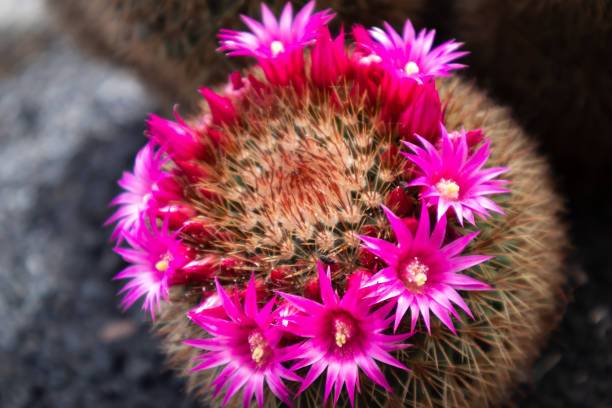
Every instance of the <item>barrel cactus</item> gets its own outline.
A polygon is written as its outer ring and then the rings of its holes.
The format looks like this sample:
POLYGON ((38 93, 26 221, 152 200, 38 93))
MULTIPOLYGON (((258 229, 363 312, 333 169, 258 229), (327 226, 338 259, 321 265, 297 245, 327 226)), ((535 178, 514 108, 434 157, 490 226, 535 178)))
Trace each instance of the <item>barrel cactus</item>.
MULTIPOLYGON (((134 69, 138 75, 165 105, 170 106, 178 102, 184 107, 197 105, 198 97, 196 90, 205 83, 217 82, 224 79, 231 70, 245 65, 239 61, 231 62, 215 52, 215 34, 221 28, 239 28, 241 23, 238 17, 239 13, 253 15, 258 12, 260 0, 231 0, 217 1, 195 0, 76 0, 47 0, 62 29, 73 34, 73 38, 85 48, 105 58, 134 69)), ((363 1, 341 0, 319 0, 319 6, 334 8, 347 24, 359 21, 369 24, 379 24, 383 19, 398 25, 408 16, 421 22, 424 12, 424 0, 373 0, 363 1)), ((269 7, 276 12, 280 11, 284 1, 274 0, 269 7)), ((296 0, 295 5, 304 5, 307 0, 296 0)))
POLYGON ((508 115, 470 85, 451 77, 451 71, 464 67, 455 61, 465 54, 455 40, 433 47, 433 31, 416 32, 408 20, 399 35, 390 24, 368 30, 356 24, 349 42, 342 29, 334 38, 327 27, 334 14, 329 10, 315 12, 312 1, 294 15, 288 3, 278 19, 262 4, 263 23, 243 17, 250 31, 220 30, 220 51, 255 58, 257 65, 232 75, 227 84, 216 91, 203 87, 200 91, 207 103, 192 118, 169 120, 150 115, 147 134, 150 140, 137 155, 133 172, 126 172, 118 184, 126 190, 112 203, 118 207, 109 222, 116 222, 113 238, 118 242, 117 252, 130 264, 116 278, 128 280, 122 291, 124 308, 143 298, 143 309, 152 316, 172 365, 187 379, 188 389, 215 406, 364 406, 488 406, 502 401, 536 355, 562 308, 562 254, 566 235, 556 216, 562 205, 552 189, 547 166, 508 115))

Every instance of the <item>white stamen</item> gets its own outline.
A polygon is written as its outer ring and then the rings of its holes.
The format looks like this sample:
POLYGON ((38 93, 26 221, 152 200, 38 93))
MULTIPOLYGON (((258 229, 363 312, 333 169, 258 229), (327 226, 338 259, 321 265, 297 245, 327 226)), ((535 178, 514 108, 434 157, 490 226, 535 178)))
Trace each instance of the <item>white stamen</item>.
POLYGON ((285 51, 285 49, 283 43, 279 41, 273 41, 270 46, 273 56, 277 56, 280 53, 285 51))
POLYGON ((418 66, 415 62, 411 61, 405 65, 404 70, 408 75, 415 74, 413 73, 417 73, 420 71, 418 66))

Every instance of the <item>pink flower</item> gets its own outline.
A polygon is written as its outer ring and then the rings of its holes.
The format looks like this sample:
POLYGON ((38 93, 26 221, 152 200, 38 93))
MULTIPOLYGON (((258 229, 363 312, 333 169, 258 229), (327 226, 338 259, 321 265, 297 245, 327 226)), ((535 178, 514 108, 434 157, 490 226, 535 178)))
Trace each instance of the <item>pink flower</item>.
POLYGON ((303 48, 313 43, 320 29, 326 25, 334 16, 328 9, 312 15, 315 5, 314 0, 306 4, 293 20, 292 4, 288 2, 283 9, 279 22, 274 16, 267 6, 261 3, 263 25, 246 16, 241 16, 244 23, 250 28, 252 32, 240 32, 232 30, 222 29, 219 35, 221 47, 217 50, 228 51, 228 55, 256 57, 269 82, 275 85, 283 85, 293 84, 300 90, 303 86, 305 81, 303 48))
POLYGON ((177 238, 179 231, 169 235, 167 217, 163 222, 160 231, 154 217, 147 218, 143 215, 139 221, 136 228, 124 236, 131 248, 116 248, 115 251, 122 256, 124 260, 132 264, 120 272, 114 279, 131 279, 118 293, 126 293, 121 303, 125 311, 139 298, 145 296, 142 310, 149 310, 153 319, 155 318, 154 314, 155 304, 159 312, 161 305, 161 297, 168 301, 168 291, 169 283, 178 271, 191 260, 188 248, 177 238))
POLYGON ((474 212, 482 217, 489 216, 489 210, 503 214, 503 210, 485 195, 505 193, 510 191, 500 187, 509 181, 492 180, 509 169, 500 167, 481 169, 490 155, 489 139, 470 156, 465 130, 449 135, 442 124, 440 128, 442 146, 440 151, 424 138, 417 136, 425 150, 409 142, 404 142, 415 154, 401 153, 420 169, 422 175, 413 180, 408 186, 419 186, 424 187, 420 197, 430 206, 437 206, 437 214, 438 220, 452 207, 460 224, 463 225, 463 218, 474 224, 474 212))
POLYGON ((361 297, 359 285, 351 285, 341 300, 333 290, 330 278, 319 263, 320 292, 323 304, 301 297, 281 292, 282 297, 304 314, 295 314, 292 318, 294 324, 287 326, 294 334, 309 339, 296 347, 291 353, 291 357, 301 360, 292 369, 311 366, 299 391, 304 391, 326 368, 325 402, 333 385, 335 389, 335 404, 345 383, 352 406, 355 386, 359 391, 358 371, 360 367, 370 379, 391 392, 390 386, 374 360, 403 369, 408 369, 390 355, 390 351, 401 349, 410 345, 396 343, 407 339, 410 334, 396 335, 385 335, 380 332, 388 328, 391 320, 387 316, 391 307, 384 306, 374 311, 369 307, 371 303, 361 297))
POLYGON ((451 40, 431 50, 436 30, 427 31, 423 29, 416 35, 411 22, 407 20, 401 37, 388 23, 384 23, 386 32, 376 26, 368 31, 369 36, 364 35, 365 31, 360 25, 354 32, 357 46, 370 53, 363 58, 376 59, 398 78, 412 78, 422 81, 438 76, 445 76, 450 75, 448 71, 464 67, 464 65, 450 62, 468 53, 454 51, 462 45, 451 40))
POLYGON ((268 7, 263 2, 261 6, 263 24, 243 15, 241 17, 244 23, 250 28, 252 32, 240 32, 232 30, 222 29, 219 35, 221 47, 217 50, 226 51, 228 55, 245 56, 252 56, 258 58, 274 58, 281 54, 297 50, 301 50, 306 46, 313 43, 319 30, 335 16, 327 10, 312 14, 315 6, 314 0, 306 4, 293 20, 292 4, 288 2, 285 6, 278 22, 268 7))
POLYGON ((161 170, 168 158, 162 158, 162 149, 155 152, 153 143, 148 143, 138 153, 135 160, 133 173, 125 172, 118 183, 125 191, 119 195, 110 204, 119 206, 115 213, 106 221, 105 225, 118 221, 111 238, 121 241, 124 235, 132 230, 137 224, 142 214, 158 207, 159 203, 155 198, 169 199, 182 199, 173 186, 171 175, 161 170))
POLYGON ((262 309, 258 310, 255 280, 252 274, 246 293, 243 307, 235 289, 233 299, 228 296, 216 279, 217 292, 227 318, 219 318, 218 314, 190 312, 188 316, 213 337, 204 339, 186 340, 186 344, 210 351, 196 358, 202 362, 191 371, 195 371, 222 366, 226 366, 213 383, 215 396, 227 386, 223 402, 223 407, 234 394, 244 387, 243 396, 243 406, 248 408, 254 393, 260 407, 263 407, 263 386, 265 381, 276 396, 285 403, 291 406, 289 391, 283 382, 282 378, 294 381, 301 381, 300 377, 280 364, 288 359, 286 350, 278 347, 283 331, 274 324, 274 316, 272 312, 275 302, 275 298, 269 301, 262 309))
POLYGON ((421 81, 427 77, 416 75, 398 75, 393 68, 389 69, 389 63, 380 56, 368 50, 362 44, 369 43, 376 44, 365 29, 358 25, 353 27, 353 35, 358 46, 351 56, 351 61, 358 90, 367 92, 369 98, 373 101, 380 100, 382 106, 381 115, 382 120, 393 127, 399 125, 398 129, 400 137, 414 139, 414 132, 430 140, 434 140, 439 132, 439 123, 442 117, 442 111, 438 93, 433 80, 421 81))
POLYGON ((417 230, 414 235, 403 221, 384 206, 383 207, 397 239, 397 245, 377 238, 360 236, 364 248, 383 260, 388 265, 374 275, 365 286, 375 288, 374 295, 379 303, 390 299, 396 307, 394 329, 396 330, 409 307, 412 316, 411 328, 413 332, 419 315, 422 315, 428 331, 430 333, 430 310, 452 331, 456 333, 449 313, 459 317, 451 302, 457 305, 473 318, 470 310, 456 290, 491 290, 489 286, 470 277, 456 273, 493 258, 489 256, 475 255, 457 256, 479 232, 462 237, 442 247, 446 230, 446 217, 441 217, 430 236, 430 221, 426 206, 423 206, 417 230))

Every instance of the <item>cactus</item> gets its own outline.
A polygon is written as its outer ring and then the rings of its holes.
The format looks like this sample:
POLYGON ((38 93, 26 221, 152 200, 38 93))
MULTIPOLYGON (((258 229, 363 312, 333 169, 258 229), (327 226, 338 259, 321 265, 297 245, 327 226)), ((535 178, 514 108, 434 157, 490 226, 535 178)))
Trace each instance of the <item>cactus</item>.
POLYGON ((529 131, 538 136, 546 152, 550 153, 555 165, 566 171, 566 182, 581 201, 589 191, 595 197, 597 193, 584 184, 584 179, 600 172, 609 165, 608 153, 612 148, 612 142, 608 136, 611 123, 612 111, 609 96, 612 91, 612 79, 609 74, 612 68, 609 57, 609 45, 612 41, 612 2, 605 0, 579 1, 573 0, 550 0, 535 2, 506 0, 494 2, 478 1, 456 2, 453 32, 468 43, 473 52, 468 59, 477 79, 488 86, 497 97, 513 106, 518 117, 529 131), (576 144, 576 135, 581 135, 581 142, 576 144))
MULTIPOLYGON (((239 14, 254 15, 258 12, 260 1, 228 0, 215 2, 200 0, 89 0, 85 2, 77 0, 47 0, 62 29, 69 31, 77 41, 87 49, 108 59, 135 69, 138 75, 159 98, 163 107, 179 103, 186 108, 197 105, 198 97, 195 91, 203 84, 216 82, 226 79, 228 72, 244 64, 232 63, 215 52, 214 36, 221 27, 238 28, 240 24, 239 14)), ((383 19, 398 25, 408 17, 419 22, 423 12, 423 0, 403 0, 399 1, 383 0, 353 1, 345 0, 324 0, 319 2, 320 7, 333 7, 347 24, 359 21, 370 24, 379 24, 383 19)), ((281 1, 275 0, 271 6, 272 10, 279 11, 282 5, 281 1)), ((306 1, 300 0, 293 3, 304 5, 306 1)))
POLYGON ((254 397, 260 406, 278 407, 282 402, 303 407, 330 405, 370 407, 399 406, 490 406, 504 401, 536 356, 562 311, 564 228, 557 217, 562 205, 552 188, 547 165, 505 110, 495 106, 478 90, 458 78, 439 78, 463 66, 452 61, 464 54, 453 40, 432 49, 433 32, 415 32, 408 20, 400 37, 390 25, 368 31, 355 25, 352 44, 346 45, 343 32, 333 39, 326 26, 333 14, 326 10, 313 14, 312 1, 293 18, 287 5, 278 24, 264 5, 263 24, 246 20, 253 33, 221 30, 221 49, 231 54, 256 57, 258 65, 236 74, 218 93, 204 87, 200 90, 207 102, 192 119, 171 121, 152 115, 149 121, 149 142, 137 156, 133 173, 125 173, 119 184, 126 190, 113 202, 120 207, 108 222, 118 221, 113 237, 123 244, 116 251, 131 264, 116 277, 129 280, 123 290, 125 308, 144 296, 143 309, 150 312, 172 366, 187 379, 188 389, 213 405, 248 406, 254 397))

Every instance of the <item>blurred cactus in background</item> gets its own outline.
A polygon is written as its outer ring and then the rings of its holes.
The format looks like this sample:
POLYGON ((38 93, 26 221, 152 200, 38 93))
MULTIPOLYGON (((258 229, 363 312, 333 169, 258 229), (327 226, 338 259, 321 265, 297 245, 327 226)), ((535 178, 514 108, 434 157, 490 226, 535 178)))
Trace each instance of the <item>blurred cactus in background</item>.
POLYGON ((467 58, 477 80, 503 102, 511 104, 518 118, 530 132, 540 140, 544 150, 552 156, 555 167, 562 169, 570 192, 583 203, 587 196, 595 198, 599 192, 595 184, 583 181, 603 172, 611 172, 609 153, 612 149, 612 139, 608 136, 612 125, 612 60, 609 55, 612 42, 612 2, 605 0, 547 0, 538 2, 507 0, 492 1, 471 0, 454 3, 455 10, 451 32, 466 41, 473 53, 467 58))
MULTIPOLYGON (((612 147, 606 135, 612 124, 612 107, 608 95, 612 93, 611 64, 607 46, 612 40, 612 6, 608 0, 545 0, 537 3, 505 0, 493 1, 471 0, 438 4, 421 0, 378 0, 364 1, 324 0, 318 6, 334 8, 348 28, 354 22, 378 26, 384 19, 397 28, 408 17, 418 26, 426 24, 438 26, 444 34, 463 38, 473 52, 466 58, 479 85, 491 91, 496 98, 511 105, 521 124, 540 141, 546 153, 551 154, 555 167, 564 171, 564 182, 572 195, 595 193, 582 179, 609 167, 607 153, 612 147), (585 143, 574 143, 575 135, 581 135, 585 143)), ((147 85, 160 97, 164 107, 178 103, 187 110, 197 104, 196 89, 205 83, 211 84, 223 80, 229 71, 245 66, 243 60, 228 61, 215 52, 214 36, 221 27, 234 29, 240 26, 239 14, 256 15, 260 1, 223 1, 218 2, 165 0, 157 2, 149 0, 94 0, 83 2, 72 0, 47 0, 63 29, 70 31, 81 44, 106 58, 134 68, 147 85)), ((275 12, 280 12, 282 1, 275 1, 270 7, 275 12)))
MULTIPOLYGON (((239 28, 241 24, 238 14, 257 15, 261 1, 257 0, 230 0, 216 1, 194 0, 47 0, 62 28, 71 32, 76 40, 86 48, 106 58, 134 68, 143 81, 160 97, 163 105, 170 106, 178 102, 185 108, 197 105, 197 90, 202 84, 220 82, 231 70, 246 65, 238 61, 230 62, 215 51, 215 37, 220 28, 239 28)), ((422 25, 423 0, 370 0, 366 1, 338 0, 323 0, 318 3, 320 7, 332 7, 342 18, 341 22, 349 26, 354 22, 378 24, 385 19, 398 27, 407 17, 422 25)), ((275 12, 279 12, 285 1, 271 1, 270 8, 275 12)), ((306 4, 305 0, 294 1, 295 6, 306 4)))
POLYGON ((416 31, 408 20, 399 34, 388 22, 383 29, 353 26, 349 42, 342 28, 334 38, 327 27, 334 14, 329 10, 315 12, 311 1, 295 14, 288 3, 278 18, 263 4, 262 23, 243 16, 249 32, 221 29, 219 49, 233 55, 256 58, 256 66, 230 75, 228 83, 215 91, 203 86, 200 91, 206 102, 193 117, 168 120, 151 114, 147 134, 151 140, 137 155, 133 171, 119 181, 125 191, 112 203, 119 207, 108 222, 118 221, 112 237, 120 244, 116 250, 129 264, 116 278, 128 280, 122 290, 125 308, 144 298, 143 309, 152 315, 172 365, 187 378, 188 388, 215 405, 248 406, 254 398, 260 406, 278 406, 282 402, 303 407, 332 405, 371 407, 396 406, 487 406, 503 402, 528 368, 563 311, 565 229, 557 217, 563 206, 553 190, 547 165, 505 110, 497 107, 470 84, 450 76, 452 71, 465 66, 454 61, 466 54, 453 39, 434 48, 434 31, 416 31))

